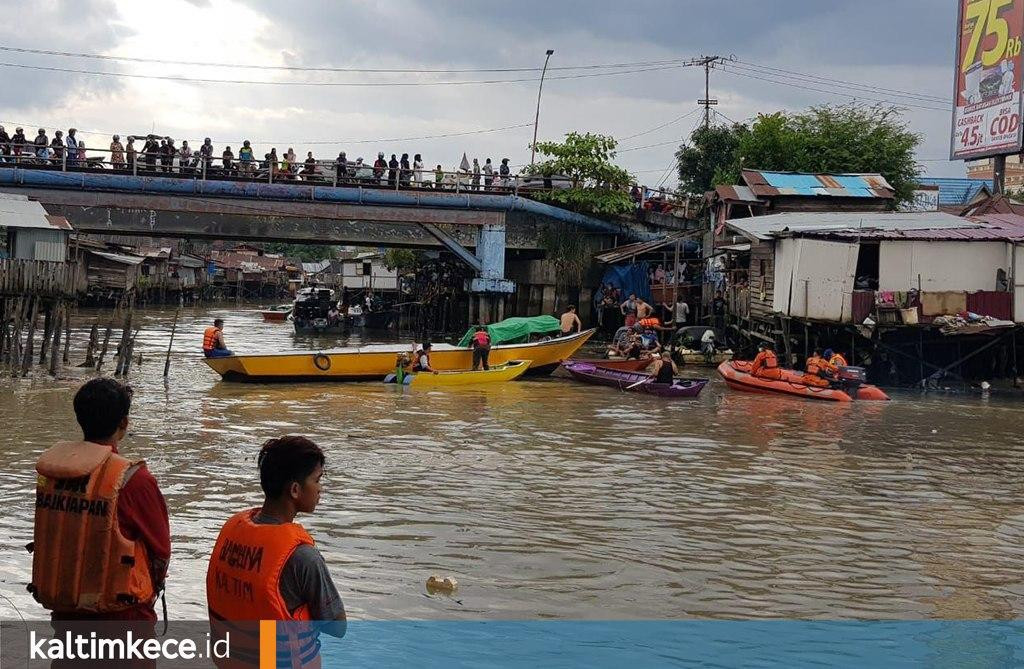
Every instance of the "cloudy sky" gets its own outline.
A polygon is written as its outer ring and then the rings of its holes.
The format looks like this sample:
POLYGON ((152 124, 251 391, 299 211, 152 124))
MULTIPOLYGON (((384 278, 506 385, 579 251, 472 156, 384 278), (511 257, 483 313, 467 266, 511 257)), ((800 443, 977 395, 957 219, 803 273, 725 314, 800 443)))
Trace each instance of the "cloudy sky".
POLYGON ((747 120, 759 113, 855 99, 906 104, 906 120, 924 138, 918 156, 929 175, 963 176, 963 164, 946 162, 956 13, 954 0, 861 0, 854 2, 787 0, 693 0, 456 2, 405 0, 353 2, 322 0, 0 0, 0 67, 4 83, 0 119, 6 127, 21 123, 31 139, 35 128, 79 128, 90 147, 107 146, 110 133, 135 134, 154 132, 197 143, 209 135, 218 151, 251 138, 261 155, 272 146, 327 158, 344 148, 350 158, 375 156, 377 151, 421 153, 427 165, 453 168, 463 156, 528 162, 539 71, 546 49, 555 49, 543 92, 539 138, 556 139, 571 130, 602 132, 620 138, 619 162, 645 183, 675 185, 671 159, 678 143, 702 118, 695 101, 703 95, 703 70, 679 64, 702 55, 734 56, 737 61, 712 73, 712 95, 720 100, 717 119, 747 120), (113 57, 85 58, 18 52, 17 47, 113 57), (435 72, 370 72, 366 69, 431 70, 435 72))

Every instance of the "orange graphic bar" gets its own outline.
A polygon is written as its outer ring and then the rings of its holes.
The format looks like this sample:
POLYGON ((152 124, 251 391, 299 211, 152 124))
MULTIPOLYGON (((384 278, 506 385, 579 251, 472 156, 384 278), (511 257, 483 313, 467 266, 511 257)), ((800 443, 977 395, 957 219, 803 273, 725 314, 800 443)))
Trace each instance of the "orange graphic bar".
POLYGON ((261 620, 259 630, 259 669, 276 669, 276 621, 272 620, 261 620))

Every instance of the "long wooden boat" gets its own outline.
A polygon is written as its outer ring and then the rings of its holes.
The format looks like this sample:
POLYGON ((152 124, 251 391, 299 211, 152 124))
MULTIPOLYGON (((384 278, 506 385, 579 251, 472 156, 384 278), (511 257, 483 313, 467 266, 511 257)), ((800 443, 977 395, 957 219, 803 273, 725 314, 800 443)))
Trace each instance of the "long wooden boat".
POLYGON ((647 368, 654 361, 651 359, 624 359, 620 358, 612 359, 608 358, 604 359, 599 358, 593 359, 574 358, 566 362, 589 364, 598 367, 630 372, 638 372, 647 368))
MULTIPOLYGON (((436 374, 419 372, 405 375, 403 384, 413 387, 455 387, 512 381, 526 373, 530 366, 532 361, 528 360, 515 360, 496 366, 492 366, 487 370, 473 370, 469 369, 441 371, 436 374)), ((385 379, 385 383, 396 383, 395 374, 390 374, 385 379)))
POLYGON ((882 390, 872 385, 861 385, 848 388, 836 387, 821 388, 808 385, 802 382, 803 373, 781 368, 781 379, 767 379, 750 374, 751 363, 747 361, 730 361, 722 363, 717 370, 730 388, 746 392, 769 394, 779 394, 819 400, 847 402, 854 400, 875 400, 884 401, 890 399, 882 390))
POLYGON ((671 384, 655 382, 650 375, 639 372, 628 372, 599 367, 589 363, 567 362, 562 365, 574 378, 585 383, 608 386, 631 391, 672 398, 696 398, 709 381, 706 379, 674 379, 671 384))
MULTIPOLYGON (((204 358, 205 362, 225 380, 251 382, 300 381, 329 381, 379 380, 395 370, 396 356, 409 352, 409 345, 394 344, 307 352, 300 351, 281 353, 237 355, 221 358, 204 358)), ((551 373, 563 360, 569 359, 596 331, 591 329, 571 336, 523 344, 511 344, 492 346, 488 361, 493 367, 515 360, 532 360, 527 373, 531 375, 551 373)), ((431 366, 439 370, 463 370, 472 368, 472 350, 444 344, 435 344, 430 354, 431 366)))

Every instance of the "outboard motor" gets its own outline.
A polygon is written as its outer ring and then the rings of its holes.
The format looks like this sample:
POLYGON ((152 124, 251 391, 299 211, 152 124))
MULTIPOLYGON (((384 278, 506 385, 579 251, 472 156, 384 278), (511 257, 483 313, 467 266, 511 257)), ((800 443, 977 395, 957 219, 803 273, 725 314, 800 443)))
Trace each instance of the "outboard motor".
POLYGON ((837 369, 836 379, 842 389, 849 394, 852 398, 856 399, 859 387, 867 382, 866 368, 854 366, 842 366, 837 369))

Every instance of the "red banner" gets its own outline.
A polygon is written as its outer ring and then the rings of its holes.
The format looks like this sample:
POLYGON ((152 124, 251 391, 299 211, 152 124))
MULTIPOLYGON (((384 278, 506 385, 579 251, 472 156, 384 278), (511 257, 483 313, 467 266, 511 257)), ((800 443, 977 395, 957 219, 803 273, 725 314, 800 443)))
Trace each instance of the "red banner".
POLYGON ((959 0, 958 43, 955 76, 951 159, 972 159, 994 155, 1018 153, 1022 151, 1022 36, 1024 32, 1024 0, 959 0))

